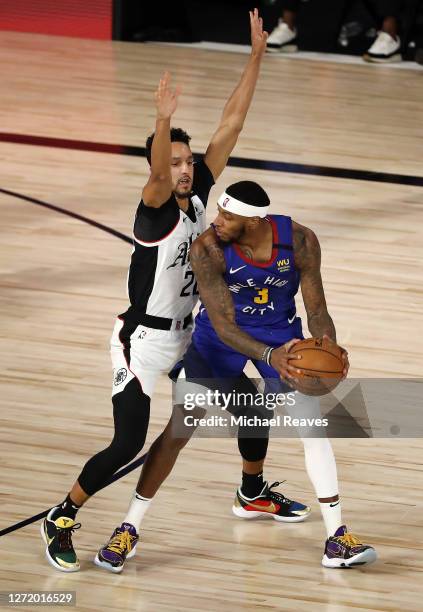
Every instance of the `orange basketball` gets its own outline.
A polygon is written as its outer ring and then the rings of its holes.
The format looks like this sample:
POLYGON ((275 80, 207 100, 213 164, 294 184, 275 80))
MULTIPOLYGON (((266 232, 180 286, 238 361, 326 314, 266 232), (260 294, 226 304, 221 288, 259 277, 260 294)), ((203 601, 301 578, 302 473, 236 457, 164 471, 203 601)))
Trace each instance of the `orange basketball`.
POLYGON ((340 347, 326 338, 310 338, 299 342, 291 348, 290 353, 301 355, 301 360, 295 361, 289 363, 302 370, 302 374, 296 375, 299 379, 299 383, 295 384, 295 388, 307 395, 324 395, 335 388, 343 376, 344 363, 342 359, 342 351, 340 347))

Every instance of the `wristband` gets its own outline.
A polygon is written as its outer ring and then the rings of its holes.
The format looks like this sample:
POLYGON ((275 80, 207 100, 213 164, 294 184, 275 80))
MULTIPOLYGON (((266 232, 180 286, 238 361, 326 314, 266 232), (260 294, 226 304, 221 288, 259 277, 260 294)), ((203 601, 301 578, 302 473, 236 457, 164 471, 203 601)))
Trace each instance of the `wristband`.
POLYGON ((270 366, 270 362, 271 354, 274 349, 273 347, 267 346, 264 350, 262 355, 261 360, 265 362, 266 364, 270 366))

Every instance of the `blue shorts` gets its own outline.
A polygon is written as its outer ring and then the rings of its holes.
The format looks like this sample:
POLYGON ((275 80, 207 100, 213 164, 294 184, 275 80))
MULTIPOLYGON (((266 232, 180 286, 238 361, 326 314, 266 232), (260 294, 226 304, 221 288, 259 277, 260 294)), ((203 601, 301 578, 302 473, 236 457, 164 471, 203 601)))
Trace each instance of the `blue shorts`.
MULTIPOLYGON (((191 342, 182 360, 176 367, 176 372, 184 367, 187 380, 200 379, 234 379, 244 378, 243 372, 249 357, 233 349, 221 341, 211 325, 199 322, 197 317, 196 325, 191 342)), ((246 327, 242 329, 257 340, 275 348, 294 338, 303 339, 301 324, 301 319, 297 318, 293 325, 288 328, 277 330, 270 328, 246 327)), ((278 388, 285 387, 277 371, 263 361, 251 359, 260 376, 266 380, 272 379, 278 388)))

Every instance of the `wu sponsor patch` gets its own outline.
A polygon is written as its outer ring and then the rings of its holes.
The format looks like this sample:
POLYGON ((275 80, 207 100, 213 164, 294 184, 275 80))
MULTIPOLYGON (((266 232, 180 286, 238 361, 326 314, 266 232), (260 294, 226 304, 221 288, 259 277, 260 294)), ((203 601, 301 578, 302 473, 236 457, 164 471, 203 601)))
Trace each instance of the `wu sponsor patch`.
POLYGON ((285 272, 290 270, 290 259, 288 258, 284 259, 281 259, 276 262, 277 264, 278 272, 285 272))
POLYGON ((117 386, 121 384, 126 379, 127 375, 127 369, 125 368, 121 368, 115 373, 114 380, 114 386, 117 386))

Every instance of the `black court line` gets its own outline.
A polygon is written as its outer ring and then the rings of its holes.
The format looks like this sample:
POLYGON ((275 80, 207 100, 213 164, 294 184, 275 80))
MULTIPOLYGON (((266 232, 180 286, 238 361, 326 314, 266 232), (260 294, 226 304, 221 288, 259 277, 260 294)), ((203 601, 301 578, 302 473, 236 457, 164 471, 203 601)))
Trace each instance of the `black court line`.
MULTIPOLYGON (((258 170, 264 170, 304 175, 321 176, 335 178, 366 181, 397 184, 423 187, 423 177, 418 176, 371 171, 323 166, 249 158, 229 157, 228 166, 258 170)), ((145 147, 103 143, 20 134, 0 132, 0 142, 40 146, 123 155, 145 157, 145 147)))
MULTIPOLYGON (((0 188, 0 192, 60 213, 88 224, 112 235, 122 240, 131 244, 133 243, 132 238, 98 222, 86 217, 49 203, 12 191, 0 188)), ((0 530, 0 537, 15 531, 44 518, 50 510, 50 508, 42 512, 10 526, 4 529, 0 530)), ((103 486, 103 488, 123 477, 144 463, 147 455, 146 453, 113 475, 103 486)))
MULTIPOLYGON (((143 464, 148 454, 146 453, 114 474, 99 490, 103 489, 126 475, 135 469, 143 464)), ((0 531, 0 537, 8 534, 24 527, 46 517, 51 508, 51 507, 46 510, 40 513, 8 527, 0 531)))
POLYGON ((0 192, 49 209, 81 221, 112 235, 128 243, 133 244, 132 238, 120 232, 82 215, 35 198, 30 197, 16 192, 0 188, 0 192))

